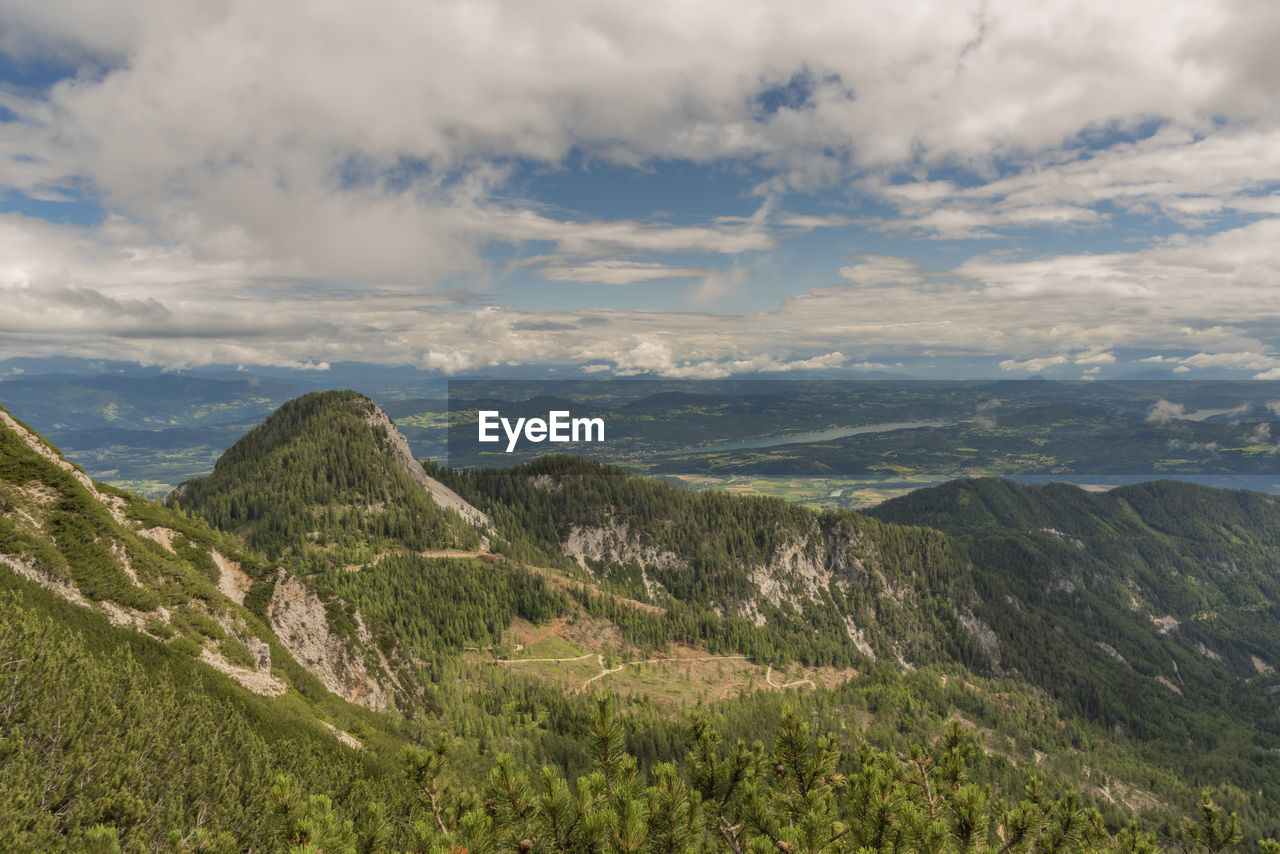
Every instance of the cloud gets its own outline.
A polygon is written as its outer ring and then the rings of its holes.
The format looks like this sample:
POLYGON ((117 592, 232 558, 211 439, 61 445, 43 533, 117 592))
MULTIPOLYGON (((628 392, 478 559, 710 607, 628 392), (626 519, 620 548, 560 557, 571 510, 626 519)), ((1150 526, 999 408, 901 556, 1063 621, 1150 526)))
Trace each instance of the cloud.
POLYGON ((711 272, 704 276, 702 280, 690 296, 690 302, 694 305, 700 307, 713 307, 725 300, 739 290, 747 279, 747 272, 738 266, 730 270, 711 272))
POLYGON ((913 259, 884 255, 863 255, 858 258, 856 263, 839 269, 838 275, 854 284, 861 285, 876 285, 895 284, 918 285, 927 280, 921 264, 913 259))
POLYGON ((1070 361, 1066 356, 1060 355, 1045 357, 1036 357, 1023 360, 1007 359, 999 362, 999 367, 1005 371, 1023 371, 1031 373, 1039 373, 1052 367, 1066 364, 1070 361))
POLYGON ((1170 439, 1167 446, 1172 450, 1184 450, 1193 453, 1199 453, 1211 455, 1215 455, 1220 449, 1219 443, 1215 442, 1200 443, 1192 442, 1187 442, 1177 439, 1170 439))
POLYGON ((542 277, 549 280, 621 285, 681 278, 703 278, 713 273, 707 268, 669 266, 661 263, 618 260, 599 260, 590 262, 576 263, 549 264, 535 268, 535 272, 542 277))
POLYGON ((1146 215, 1157 213, 1190 228, 1231 215, 1243 213, 1280 214, 1280 197, 1268 193, 1280 178, 1280 128, 1272 121, 1262 126, 1231 128, 1207 135, 1200 129, 1170 125, 1139 141, 1122 143, 1059 163, 1041 163, 1008 176, 965 187, 950 182, 926 181, 916 184, 887 184, 873 177, 862 181, 863 190, 881 197, 904 215, 885 227, 914 230, 948 238, 986 237, 1002 230, 1052 225, 1080 228, 1100 225, 1112 219, 1115 211, 1146 215))
MULTIPOLYGON (((80 0, 33 4, 9 1, 0 48, 19 56, 58 56, 99 72, 65 80, 44 93, 7 93, 5 105, 19 116, 0 135, 12 185, 30 193, 64 191, 85 180, 109 207, 208 253, 238 249, 290 256, 301 270, 348 256, 385 272, 464 267, 475 239, 530 240, 545 230, 570 251, 601 243, 635 248, 716 243, 727 253, 770 241, 605 222, 552 222, 519 205, 491 204, 518 162, 562 167, 571 154, 632 169, 664 162, 748 163, 767 174, 762 193, 823 188, 846 182, 903 206, 917 227, 960 236, 1025 224, 1091 225, 1106 220, 1095 204, 1160 205, 1197 217, 1278 177, 1272 62, 1259 47, 1280 25, 1266 4, 1119 5, 1098 0, 1033 8, 1009 1, 960 0, 921 14, 888 14, 871 1, 828 4, 801 20, 765 0, 600 8, 587 0, 568 0, 550 11, 487 0, 380 1, 372 8, 232 0, 219 4, 125 0, 106 15, 80 0), (958 167, 989 178, 976 187, 932 178, 929 170, 958 167), (762 109, 762 98, 801 80, 799 95, 774 109, 762 109), (1158 133, 1123 141, 1154 120, 1158 133), (906 170, 920 186, 890 182, 906 170), (1080 142, 1100 140, 1108 150, 1096 153, 1080 142)), ((783 227, 806 229, 843 224, 843 214, 779 214, 783 227)))
POLYGON ((1146 422, 1166 425, 1169 421, 1182 418, 1185 414, 1185 408, 1183 404, 1174 403, 1164 399, 1160 399, 1147 410, 1146 422))
POLYGON ((1003 400, 996 398, 991 398, 978 404, 975 410, 975 414, 973 421, 982 427, 989 430, 994 429, 997 425, 997 419, 993 412, 1003 404, 1003 400))
POLYGON ((1252 404, 1246 401, 1233 408, 1221 413, 1232 424, 1238 424, 1252 409, 1252 404))
POLYGON ((1280 365, 1280 358, 1256 352, 1234 352, 1206 353, 1202 352, 1179 360, 1181 364, 1191 368, 1225 368, 1229 369, 1263 371, 1280 365))
MULTIPOLYGON (((849 360, 845 354, 833 352, 805 359, 781 359, 771 355, 760 355, 745 359, 689 361, 676 362, 668 345, 644 340, 631 349, 614 357, 612 372, 619 376, 650 374, 670 378, 717 379, 745 373, 784 373, 798 371, 838 368, 849 360)), ((593 372, 600 369, 590 366, 593 372)))
POLYGON ((1113 353, 1107 352, 1101 347, 1094 347, 1087 351, 1073 355, 1072 362, 1078 365, 1092 365, 1096 367, 1089 372, 1096 372, 1096 369, 1104 365, 1111 365, 1115 363, 1116 359, 1113 353))
POLYGON ((0 213, 0 340, 11 351, 135 359, 151 364, 307 364, 348 359, 409 363, 454 372, 536 360, 621 366, 621 370, 751 371, 846 354, 849 360, 890 364, 903 352, 998 355, 1006 372, 1110 365, 1119 346, 1166 350, 1178 370, 1244 370, 1280 379, 1275 273, 1280 263, 1280 104, 1274 97, 1279 10, 1266 3, 1018 3, 1011 0, 957 0, 920 13, 869 2, 825 3, 803 18, 767 1, 611 5, 568 0, 550 9, 488 0, 379 0, 371 6, 230 0, 217 4, 123 0, 106 13, 87 0, 0 1, 0 49, 15 58, 53 58, 81 71, 45 89, 0 88, 0 184, 16 198, 88 200, 105 218, 88 228, 0 213), (740 178, 754 212, 705 210, 670 222, 611 197, 590 212, 523 197, 542 178, 592 170, 638 178, 673 167, 740 178), (500 306, 492 280, 517 267, 548 280, 624 286, 681 277, 693 281, 686 306, 629 307, 638 289, 532 312, 500 306), (1077 250, 1045 253, 931 249, 924 264, 900 238, 1082 233, 1113 226, 1106 239, 1077 250), (819 230, 835 228, 854 261, 816 269, 783 257, 819 230), (1133 220, 1191 231, 1118 248, 1133 220))

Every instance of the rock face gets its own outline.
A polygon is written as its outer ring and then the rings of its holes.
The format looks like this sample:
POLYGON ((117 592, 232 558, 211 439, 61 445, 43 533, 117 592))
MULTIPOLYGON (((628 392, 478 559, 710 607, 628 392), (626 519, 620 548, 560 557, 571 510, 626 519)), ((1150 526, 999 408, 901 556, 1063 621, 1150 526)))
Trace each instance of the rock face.
POLYGON ((121 524, 125 524, 122 507, 123 503, 118 497, 103 495, 89 477, 80 469, 60 456, 38 435, 27 429, 8 413, 0 409, 0 424, 13 432, 33 451, 68 473, 111 513, 114 519, 121 524))
MULTIPOLYGON (((855 530, 829 530, 815 522, 807 530, 799 531, 778 543, 768 559, 743 566, 751 586, 744 595, 711 603, 717 614, 739 616, 762 628, 779 609, 801 615, 815 608, 837 607, 850 640, 859 651, 874 661, 879 654, 889 655, 887 638, 878 628, 874 609, 857 613, 847 610, 846 597, 854 587, 864 592, 866 598, 882 602, 876 608, 907 612, 917 608, 917 597, 908 580, 885 573, 874 543, 855 530)), ((617 512, 605 524, 572 526, 560 545, 564 553, 588 571, 594 562, 638 567, 648 595, 657 602, 667 590, 661 580, 691 569, 687 558, 646 540, 617 512)), ((994 663, 999 661, 998 644, 992 644, 994 663)), ((988 630, 982 639, 994 643, 996 637, 988 630)), ((539 488, 553 488, 550 482, 539 488)))
POLYGON ((648 571, 652 568, 684 568, 687 564, 673 552, 661 550, 651 545, 641 545, 631 533, 627 524, 615 522, 608 526, 573 526, 562 546, 564 553, 572 558, 585 570, 589 569, 588 560, 633 564, 639 567, 646 592, 652 599, 662 591, 662 585, 650 578, 648 571))
POLYGON ((384 429, 388 438, 388 447, 396 464, 416 483, 430 494, 435 503, 443 509, 455 512, 469 524, 481 530, 483 535, 492 530, 492 523, 488 516, 470 504, 443 484, 427 475, 419 462, 414 457, 405 437, 381 408, 376 406, 366 420, 370 427, 384 429))
POLYGON ((377 649, 363 620, 357 612, 354 620, 358 650, 330 625, 325 604, 314 590, 297 577, 281 570, 268 605, 267 614, 271 628, 292 656, 318 679, 327 689, 349 701, 372 709, 385 710, 394 707, 395 690, 400 687, 390 667, 377 649), (371 662, 381 673, 371 672, 371 662))
MULTIPOLYGON (((11 571, 46 588, 69 602, 103 613, 114 625, 131 628, 166 643, 178 636, 200 645, 197 659, 259 694, 278 697, 290 688, 282 673, 272 674, 272 643, 252 630, 243 605, 256 580, 272 583, 271 570, 253 561, 251 555, 227 552, 211 543, 212 534, 184 533, 166 525, 146 524, 134 516, 124 499, 101 488, 36 435, 0 408, 0 435, 9 430, 24 444, 31 478, 23 483, 0 481, 0 509, 28 538, 46 541, 45 559, 30 550, 30 539, 0 542, 0 571, 11 571), (99 520, 93 539, 118 564, 125 597, 101 594, 102 585, 82 587, 72 567, 56 562, 61 557, 51 524, 65 501, 100 504, 111 517, 99 520), (173 597, 173 585, 188 585, 189 598, 170 598, 146 611, 138 609, 157 584, 167 584, 166 597, 173 597), (46 460, 72 476, 74 484, 53 487, 36 476, 46 460), (216 574, 210 577, 205 567, 187 563, 184 556, 195 550, 206 552, 216 574), (222 643, 234 643, 248 653, 230 659, 222 643), (207 582, 212 581, 223 598, 209 596, 207 582), (159 560, 152 545, 157 543, 165 558, 159 560), (214 627, 192 631, 192 625, 214 627)), ((277 568, 266 617, 281 645, 329 690, 347 700, 377 710, 393 709, 398 694, 409 696, 396 671, 374 638, 360 614, 337 599, 330 605, 299 577, 277 568)), ((446 504, 469 519, 489 523, 486 517, 426 475, 410 455, 405 440, 388 422, 388 431, 402 466, 443 491, 446 504)))
POLYGON ((244 604, 245 597, 252 586, 252 579, 242 571, 238 563, 228 559, 215 549, 210 552, 215 565, 219 571, 218 587, 221 592, 230 599, 240 605, 244 604))
POLYGON ((998 674, 1001 658, 1001 650, 998 637, 992 629, 983 621, 969 611, 958 614, 958 620, 973 639, 983 650, 991 660, 993 666, 998 674))

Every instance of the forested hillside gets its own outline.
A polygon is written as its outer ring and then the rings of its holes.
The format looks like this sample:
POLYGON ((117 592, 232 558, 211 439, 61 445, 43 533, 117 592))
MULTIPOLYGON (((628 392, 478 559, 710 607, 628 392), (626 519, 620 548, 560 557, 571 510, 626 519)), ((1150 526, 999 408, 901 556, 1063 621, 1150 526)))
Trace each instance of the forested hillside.
POLYGON ((936 661, 978 661, 982 654, 962 626, 950 601, 973 595, 967 562, 949 538, 932 531, 885 524, 858 514, 817 513, 776 499, 742 498, 715 492, 696 493, 595 463, 555 456, 513 468, 437 473, 493 518, 500 539, 493 547, 516 558, 582 571, 628 596, 667 607, 670 637, 714 644, 731 632, 754 654, 780 661, 849 665, 884 658, 921 664, 936 661))
MULTIPOLYGON (((1073 715, 1099 724, 1191 779, 1232 781, 1232 801, 1254 816, 1266 816, 1280 799, 1280 715, 1274 702, 1280 654, 1279 504, 1269 496, 1157 482, 1095 495, 1070 486, 1023 487, 997 480, 958 481, 913 493, 866 515, 812 511, 775 501, 690 492, 576 460, 550 458, 511 469, 451 474, 455 487, 492 515, 512 554, 579 564, 594 577, 667 607, 666 635, 715 648, 742 618, 771 640, 754 646, 750 627, 732 642, 754 654, 821 662, 896 661, 905 667, 939 662, 994 676, 1009 676, 1052 693, 1073 715), (725 616, 698 632, 676 627, 680 619, 707 611, 725 616)), ((611 613, 624 626, 658 620, 611 613)))
POLYGON ((369 399, 354 392, 314 392, 286 403, 224 453, 210 476, 183 483, 167 500, 170 505, 185 507, 220 529, 241 535, 249 547, 274 559, 287 555, 313 569, 359 563, 386 549, 476 548, 481 535, 465 517, 466 507, 445 507, 414 477, 416 464, 396 428, 369 399))
POLYGON ((469 520, 443 510, 419 480, 376 476, 403 469, 359 396, 304 397, 228 458, 202 505, 245 508, 221 533, 188 514, 185 494, 171 509, 96 484, 0 409, 0 558, 4 621, 0 633, 0 850, 689 852, 696 851, 1137 851, 1178 844, 1212 851, 1280 833, 1269 697, 1269 641, 1251 639, 1271 615, 1269 505, 1247 495, 1134 489, 1111 499, 974 482, 983 499, 920 493, 922 527, 850 513, 814 513, 784 503, 695 493, 562 457, 503 471, 435 472, 468 501, 469 520), (314 515, 333 494, 367 505, 376 487, 389 505, 399 489, 430 503, 446 540, 399 539, 375 513, 335 512, 325 533, 281 546, 272 561, 251 546, 255 530, 281 532, 288 500, 314 515), (1141 607, 1113 606, 1107 549, 1134 542, 1137 558, 1117 577, 1141 607), (1044 590, 1061 572, 1082 598, 1051 607, 1044 590), (1178 694, 1155 676, 1163 655, 1176 665, 1178 694), (985 508, 948 525, 945 511, 974 501, 985 508), (1126 665, 1093 641, 1114 631, 1126 665), (1223 659, 1217 676, 1196 668, 1207 656, 1199 642, 1223 659), (1090 679, 1103 679, 1096 709, 1082 692, 1090 679), (248 501, 266 485, 277 503, 248 501))

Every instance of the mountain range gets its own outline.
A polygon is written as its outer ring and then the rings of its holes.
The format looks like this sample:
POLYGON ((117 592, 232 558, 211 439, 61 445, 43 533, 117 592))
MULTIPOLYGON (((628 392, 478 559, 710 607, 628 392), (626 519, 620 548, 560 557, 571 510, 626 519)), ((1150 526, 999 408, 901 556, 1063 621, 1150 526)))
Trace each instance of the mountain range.
POLYGON ((1142 850, 1179 845, 1219 850, 1238 835, 1251 845, 1280 834, 1280 573, 1280 499, 1163 481, 1096 492, 975 477, 919 490, 862 513, 812 510, 778 500, 692 491, 571 457, 547 457, 506 469, 450 470, 416 461, 391 417, 357 392, 315 392, 285 403, 220 456, 210 475, 184 483, 161 504, 93 481, 11 413, 0 409, 0 583, 7 616, 0 631, 0 708, 0 848, 7 850, 648 850, 1142 850))

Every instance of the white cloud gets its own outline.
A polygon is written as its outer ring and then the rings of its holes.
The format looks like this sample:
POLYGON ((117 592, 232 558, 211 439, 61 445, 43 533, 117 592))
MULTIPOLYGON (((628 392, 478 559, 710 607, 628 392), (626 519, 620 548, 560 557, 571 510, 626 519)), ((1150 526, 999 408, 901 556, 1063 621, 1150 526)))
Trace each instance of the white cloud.
POLYGON ((1047 357, 1035 357, 1023 360, 1007 359, 999 362, 999 367, 1005 371, 1022 371, 1032 373, 1038 373, 1050 368, 1069 363, 1069 359, 1061 354, 1047 357))
POLYGON ((839 276, 857 285, 920 284, 926 280, 921 264, 913 259, 887 255, 865 255, 858 258, 856 263, 839 269, 839 276))
POLYGON ((1280 364, 1280 358, 1254 352, 1225 352, 1221 353, 1199 353, 1179 360, 1184 365, 1191 368, 1210 368, 1214 367, 1243 370, 1253 370, 1260 371, 1270 369, 1280 364))
POLYGON ((819 3, 802 16, 767 0, 623 5, 567 0, 548 6, 481 0, 377 0, 372 5, 126 0, 106 11, 84 0, 0 1, 0 49, 21 57, 57 57, 87 70, 45 92, 0 91, 17 120, 0 123, 0 184, 39 199, 88 192, 111 216, 87 229, 0 214, 0 337, 25 352, 110 356, 163 364, 400 361, 452 372, 522 361, 555 360, 661 371, 780 370, 823 354, 879 363, 907 351, 1002 354, 1008 372, 1113 365, 1118 345, 1197 353, 1174 370, 1231 369, 1280 378, 1275 298, 1280 252, 1280 102, 1274 98, 1280 7, 1266 3, 965 0, 941 4, 819 3), (545 253, 524 267, 553 280, 621 285, 677 277, 696 280, 690 304, 729 312, 762 269, 774 286, 788 272, 753 266, 752 255, 774 251, 801 232, 850 226, 865 198, 896 209, 894 226, 935 236, 972 237, 1023 228, 1090 229, 1119 214, 1167 216, 1190 227, 1230 213, 1264 217, 1221 232, 1121 250, 971 257, 942 272, 894 254, 862 254, 826 281, 754 313, 570 309, 528 313, 491 305, 464 311, 437 289, 453 275, 491 276, 485 249, 495 243, 545 253), (761 177, 754 215, 668 222, 627 212, 608 218, 517 198, 522 167, 553 173, 577 161, 646 170, 679 161, 761 177), (849 209, 799 214, 787 193, 845 187, 849 209), (793 83, 800 99, 770 112, 760 96, 793 83))
POLYGON ((864 189, 889 201, 904 214, 893 226, 919 230, 947 238, 985 236, 999 230, 1053 224, 1081 227, 1101 224, 1111 217, 1097 209, 1104 204, 1128 213, 1151 214, 1155 211, 1191 227, 1229 213, 1280 214, 1280 197, 1257 194, 1280 182, 1280 123, 1274 118, 1261 124, 1206 133, 1203 129, 1171 125, 1149 137, 1058 162, 1042 163, 999 179, 964 188, 948 182, 924 181, 927 193, 911 193, 912 184, 889 185, 874 177, 861 182, 864 189))
POLYGON ((1159 424, 1165 424, 1172 420, 1179 419, 1186 415, 1184 405, 1161 399, 1154 404, 1148 409, 1146 421, 1159 424))
POLYGON ((652 262, 641 262, 622 260, 597 260, 588 262, 548 264, 534 268, 538 275, 548 280, 567 281, 620 285, 680 278, 701 278, 709 275, 713 272, 705 268, 687 267, 678 267, 652 262))
MULTIPOLYGON (((642 341, 632 348, 613 357, 613 374, 621 376, 632 376, 640 374, 652 374, 670 378, 717 379, 745 373, 783 373, 807 370, 817 370, 841 367, 849 359, 845 354, 834 352, 805 359, 782 359, 766 354, 743 359, 687 361, 676 362, 668 345, 651 341, 642 341)), ((600 369, 593 365, 590 372, 596 372, 600 369)))
MULTIPOLYGON (((34 4, 5 0, 2 48, 20 55, 56 55, 104 65, 107 73, 64 81, 45 96, 5 95, 21 121, 6 123, 0 141, 11 183, 31 192, 50 191, 83 177, 115 207, 160 233, 212 252, 230 245, 292 259, 308 271, 353 253, 362 264, 409 274, 466 264, 469 237, 523 240, 548 230, 571 252, 600 242, 637 248, 714 243, 724 253, 770 241, 603 223, 551 223, 525 209, 481 205, 505 181, 507 164, 526 161, 558 166, 572 153, 639 168, 660 160, 751 161, 776 176, 770 187, 827 187, 854 176, 910 208, 921 226, 954 234, 980 234, 1016 223, 1096 224, 1098 201, 1169 204, 1190 217, 1214 212, 1223 200, 1278 177, 1273 58, 1263 49, 1280 25, 1267 4, 1062 2, 1030 6, 1010 0, 911 5, 889 13, 875 2, 821 3, 802 17, 766 1, 612 5, 566 0, 550 9, 488 0, 384 0, 360 7, 232 0, 219 4, 126 0, 107 15, 80 0, 34 4), (996 161, 1034 167, 969 190, 925 177, 921 186, 888 186, 883 176, 902 170, 956 165, 989 174, 996 161), (1152 138, 1087 155, 1074 141, 1156 119, 1167 125, 1152 138), (759 96, 800 80, 802 102, 764 111, 759 96)), ((785 214, 779 224, 805 229, 842 223, 844 217, 785 214)))
POLYGON ((1102 365, 1111 365, 1115 363, 1116 359, 1113 353, 1105 351, 1102 347, 1096 346, 1084 352, 1072 355, 1072 363, 1079 365, 1091 365, 1096 366, 1088 372, 1092 373, 1097 372, 1102 365))

